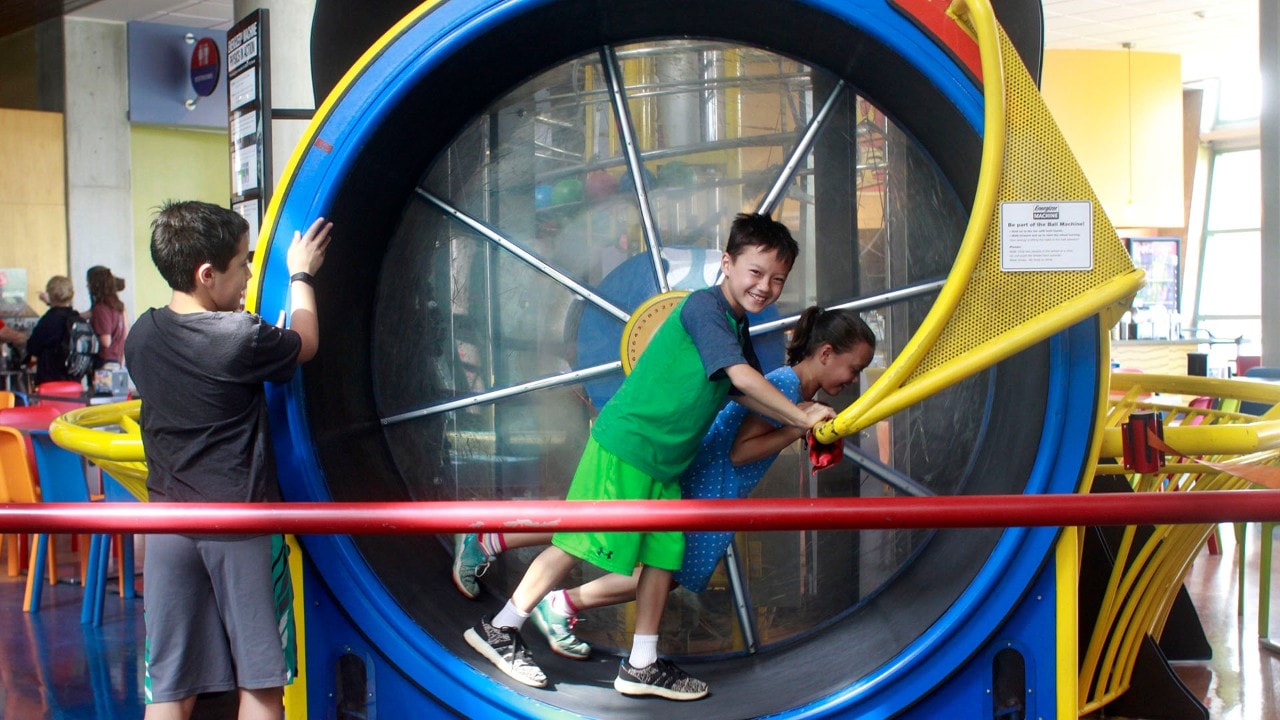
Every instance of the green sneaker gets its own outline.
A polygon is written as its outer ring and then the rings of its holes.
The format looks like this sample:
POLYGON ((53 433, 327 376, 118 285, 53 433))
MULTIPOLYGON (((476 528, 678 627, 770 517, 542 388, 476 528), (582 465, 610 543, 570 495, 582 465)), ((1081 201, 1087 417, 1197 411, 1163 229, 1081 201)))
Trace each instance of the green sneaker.
POLYGON ((577 638, 572 631, 577 619, 576 615, 563 614, 554 609, 549 596, 536 605, 529 618, 537 629, 547 640, 551 650, 561 656, 572 659, 587 659, 592 649, 588 643, 577 638))
POLYGON ((455 536, 455 552, 452 569, 452 578, 458 590, 469 599, 476 599, 481 591, 477 578, 483 575, 494 558, 482 548, 478 534, 460 534, 455 536))

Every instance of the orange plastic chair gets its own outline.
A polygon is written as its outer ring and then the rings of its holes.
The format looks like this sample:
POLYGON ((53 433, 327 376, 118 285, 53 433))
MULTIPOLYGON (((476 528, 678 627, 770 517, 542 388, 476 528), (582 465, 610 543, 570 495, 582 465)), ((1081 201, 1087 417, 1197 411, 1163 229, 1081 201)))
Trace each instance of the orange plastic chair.
MULTIPOLYGON (((40 501, 39 491, 29 465, 27 445, 28 441, 19 431, 9 427, 0 427, 0 471, 2 471, 7 502, 18 503, 34 503, 40 501)), ((6 538, 9 551, 9 576, 19 575, 21 558, 20 552, 21 536, 14 534, 6 538)), ((40 570, 29 564, 26 595, 24 599, 24 611, 29 611, 31 595, 35 578, 40 570)), ((54 560, 51 554, 48 566, 49 584, 56 582, 54 560)))
MULTIPOLYGON (((0 408, 0 425, 16 429, 25 432, 36 430, 47 431, 55 418, 62 414, 61 410, 52 406, 34 405, 9 408, 0 408)), ((26 446, 26 456, 32 477, 38 482, 38 474, 34 458, 34 452, 29 437, 24 435, 23 439, 26 446)))

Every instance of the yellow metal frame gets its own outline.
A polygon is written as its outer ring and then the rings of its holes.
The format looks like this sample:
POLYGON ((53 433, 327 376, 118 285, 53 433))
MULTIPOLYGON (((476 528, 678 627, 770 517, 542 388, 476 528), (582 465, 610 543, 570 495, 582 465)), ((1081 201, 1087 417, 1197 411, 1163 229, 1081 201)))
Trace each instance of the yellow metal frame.
POLYGON ((50 434, 55 443, 87 457, 108 472, 141 501, 147 501, 146 479, 147 469, 138 420, 142 400, 133 400, 120 403, 93 405, 71 411, 55 419, 50 426, 50 434))
MULTIPOLYGON (((1113 372, 1110 378, 1111 393, 1098 442, 1096 475, 1125 475, 1135 492, 1186 492, 1253 489, 1250 481, 1225 471, 1232 463, 1280 465, 1280 434, 1277 430, 1280 398, 1280 386, 1254 381, 1113 372), (1136 411, 1161 412, 1165 443, 1191 457, 1174 458, 1157 473, 1144 474, 1128 472, 1117 458, 1123 454, 1119 427, 1136 411), (1241 401, 1259 402, 1271 408, 1262 417, 1240 412, 1241 401), (1189 404, 1188 397, 1212 399, 1211 407, 1189 404)), ((1078 714, 1094 713, 1130 689, 1138 652, 1145 637, 1159 640, 1189 567, 1215 526, 1211 524, 1153 526, 1144 540, 1135 526, 1124 527, 1094 627, 1080 657, 1078 714)))

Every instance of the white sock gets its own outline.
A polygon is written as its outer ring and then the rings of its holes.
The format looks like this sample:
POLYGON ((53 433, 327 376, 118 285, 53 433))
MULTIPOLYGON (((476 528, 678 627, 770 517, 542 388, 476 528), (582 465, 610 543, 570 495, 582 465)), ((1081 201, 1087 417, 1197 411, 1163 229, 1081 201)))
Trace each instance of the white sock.
POLYGON ((642 668, 653 664, 657 659, 657 653, 658 635, 647 635, 635 634, 633 638, 633 644, 628 663, 635 668, 642 668))
POLYGON ((530 614, 519 611, 509 599, 504 607, 491 621, 491 626, 499 628, 512 628, 519 631, 530 614))

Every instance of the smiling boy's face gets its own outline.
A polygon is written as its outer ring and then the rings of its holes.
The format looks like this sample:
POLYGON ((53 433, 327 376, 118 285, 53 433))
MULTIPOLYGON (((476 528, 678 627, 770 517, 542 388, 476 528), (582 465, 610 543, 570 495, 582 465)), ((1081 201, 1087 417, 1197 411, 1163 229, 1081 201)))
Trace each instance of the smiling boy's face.
POLYGON ((737 257, 725 253, 722 257, 722 271, 724 278, 721 287, 726 298, 737 313, 758 313, 779 298, 792 266, 778 257, 776 251, 756 245, 747 246, 737 257))

